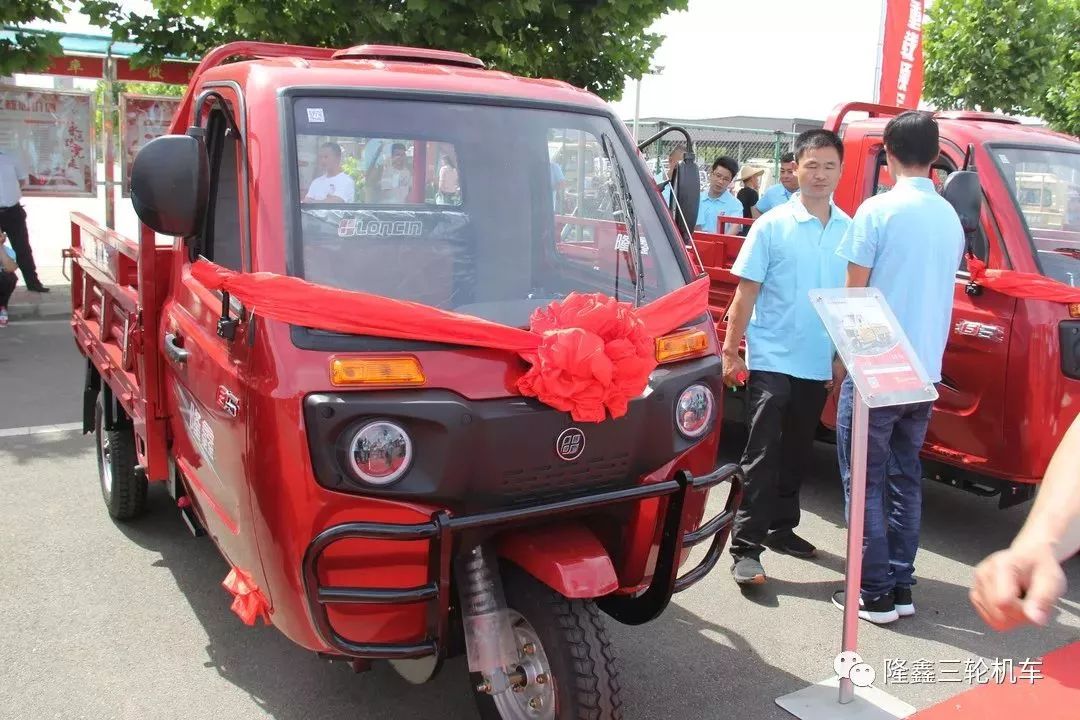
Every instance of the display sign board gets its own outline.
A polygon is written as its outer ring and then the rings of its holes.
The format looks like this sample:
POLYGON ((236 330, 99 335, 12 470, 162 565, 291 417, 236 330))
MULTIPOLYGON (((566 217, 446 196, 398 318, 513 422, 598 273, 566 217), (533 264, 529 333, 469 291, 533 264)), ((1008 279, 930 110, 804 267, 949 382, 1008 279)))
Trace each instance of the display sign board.
POLYGON ((855 385, 866 404, 872 408, 935 401, 939 394, 925 371, 896 318, 879 290, 875 288, 843 288, 811 291, 810 297, 855 385))
POLYGON ((93 100, 90 93, 48 90, 15 86, 0 86, 0 150, 17 156, 29 176, 29 187, 24 189, 24 194, 42 196, 93 197, 97 195, 93 100))
POLYGON ((152 139, 168 133, 173 116, 180 106, 181 98, 122 94, 120 104, 121 128, 121 180, 123 197, 129 197, 129 184, 131 167, 137 152, 145 143, 152 139))

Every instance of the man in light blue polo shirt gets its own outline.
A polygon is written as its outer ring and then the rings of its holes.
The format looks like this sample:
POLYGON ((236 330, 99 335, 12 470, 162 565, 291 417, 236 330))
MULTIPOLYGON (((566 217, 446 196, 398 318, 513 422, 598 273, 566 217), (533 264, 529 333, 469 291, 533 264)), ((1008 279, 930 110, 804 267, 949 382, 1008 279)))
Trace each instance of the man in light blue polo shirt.
POLYGON ((723 216, 741 218, 743 214, 742 204, 728 189, 739 169, 737 161, 727 156, 721 156, 713 162, 709 175, 709 189, 701 194, 696 229, 711 233, 728 232, 739 225, 725 223, 725 229, 718 229, 718 217, 723 216))
POLYGON ((752 215, 755 219, 772 209, 789 201, 792 196, 799 188, 795 170, 796 166, 794 153, 789 152, 784 154, 781 158, 779 177, 779 183, 771 186, 763 192, 757 203, 752 210, 752 215))
MULTIPOLYGON (((937 194, 929 173, 940 152, 937 122, 927 113, 905 112, 887 123, 883 138, 889 170, 897 182, 891 191, 864 200, 837 252, 848 263, 847 286, 879 288, 906 334, 931 381, 940 382, 942 358, 950 328, 955 279, 965 243, 962 227, 953 206, 937 194)), ((929 424, 933 402, 870 410, 868 444, 860 617, 882 625, 915 612, 911 589, 920 528, 922 471, 919 454, 929 424)), ((850 455, 853 385, 849 377, 842 384, 838 409, 837 450, 846 497, 850 497, 850 455)), ((845 600, 843 590, 834 594, 834 604, 843 607, 845 600)))
POLYGON ((797 557, 813 557, 816 547, 793 532, 800 520, 799 493, 803 473, 809 465, 814 436, 833 378, 833 350, 831 342, 810 301, 810 290, 842 286, 847 265, 835 252, 851 221, 830 199, 841 174, 843 144, 835 133, 820 129, 803 132, 796 140, 795 156, 801 192, 754 224, 731 270, 740 280, 731 306, 723 348, 724 381, 730 388, 743 384, 747 376, 749 438, 740 463, 746 477, 743 500, 736 517, 731 541, 732 573, 739 585, 761 584, 767 579, 759 558, 765 546, 797 557), (739 355, 739 346, 745 334, 748 366, 739 355))

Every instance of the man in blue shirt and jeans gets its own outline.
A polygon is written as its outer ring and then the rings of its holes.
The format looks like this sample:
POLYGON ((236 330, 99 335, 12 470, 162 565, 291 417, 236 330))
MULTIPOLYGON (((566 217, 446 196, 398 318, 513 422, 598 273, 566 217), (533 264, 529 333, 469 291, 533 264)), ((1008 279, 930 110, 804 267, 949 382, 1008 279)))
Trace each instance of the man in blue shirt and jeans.
POLYGON ((730 310, 723 350, 724 382, 731 387, 742 385, 747 376, 749 438, 740 463, 746 476, 743 500, 735 518, 731 541, 732 575, 740 585, 757 585, 767 580, 759 558, 765 547, 806 559, 816 554, 814 545, 794 533, 800 519, 799 492, 803 475, 809 465, 815 431, 833 380, 832 345, 810 302, 810 290, 842 286, 847 263, 835 253, 851 219, 830 201, 841 172, 843 144, 834 133, 821 129, 804 132, 796 139, 795 152, 800 192, 754 223, 731 271, 740 279, 730 310), (747 347, 747 362, 738 353, 745 334, 747 347))
MULTIPOLYGON (((892 310, 932 382, 940 382, 942 359, 950 327, 955 278, 964 247, 964 233, 954 208, 938 194, 928 173, 939 154, 938 123, 928 113, 906 112, 887 123, 883 138, 889 171, 897 182, 891 191, 869 198, 860 206, 837 254, 848 262, 847 287, 878 287, 892 310)), ((860 617, 881 625, 915 613, 911 589, 920 533, 922 472, 919 454, 930 420, 933 402, 869 410, 866 491, 860 617)), ((848 377, 842 384, 838 407, 837 432, 838 458, 848 504, 851 480, 850 454, 854 383, 848 377)), ((842 608, 845 601, 843 590, 833 595, 834 604, 842 608)))

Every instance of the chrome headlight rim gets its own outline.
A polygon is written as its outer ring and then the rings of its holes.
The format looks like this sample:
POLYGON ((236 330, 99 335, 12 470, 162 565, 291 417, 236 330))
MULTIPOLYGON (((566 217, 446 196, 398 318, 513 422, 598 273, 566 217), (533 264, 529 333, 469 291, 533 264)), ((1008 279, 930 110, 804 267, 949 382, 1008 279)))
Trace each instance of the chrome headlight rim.
POLYGON ((401 480, 408 472, 411 467, 414 457, 414 448, 412 440, 406 429, 399 424, 387 419, 373 419, 363 423, 353 432, 346 451, 349 468, 357 481, 376 487, 387 487, 401 480), (365 432, 381 427, 387 427, 397 432, 403 440, 405 452, 404 459, 400 467, 385 477, 373 476, 361 469, 356 459, 358 445, 365 432))
POLYGON ((686 439, 692 441, 699 440, 706 435, 713 428, 716 418, 716 397, 711 387, 703 382, 695 382, 682 390, 676 399, 674 407, 674 423, 679 434, 686 439), (680 409, 688 393, 702 391, 706 402, 706 410, 707 420, 696 430, 687 430, 682 423, 680 409))

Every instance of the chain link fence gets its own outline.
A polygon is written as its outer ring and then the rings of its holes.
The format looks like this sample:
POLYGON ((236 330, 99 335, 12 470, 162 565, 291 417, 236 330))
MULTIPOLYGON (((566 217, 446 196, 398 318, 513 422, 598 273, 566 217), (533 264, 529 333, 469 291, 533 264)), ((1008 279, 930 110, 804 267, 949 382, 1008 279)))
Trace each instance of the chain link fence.
MULTIPOLYGON (((682 123, 678 126, 686 129, 693 141, 702 187, 706 187, 708 169, 716 158, 727 155, 735 159, 741 167, 747 164, 763 170, 761 191, 778 182, 780 159, 783 154, 792 150, 797 134, 789 132, 682 123)), ((685 141, 681 133, 670 133, 646 149, 646 160, 659 181, 666 172, 668 155, 675 149, 685 146, 685 141)), ((661 122, 638 123, 638 139, 643 140, 673 124, 661 122)), ((633 132, 632 123, 627 124, 633 132)))

